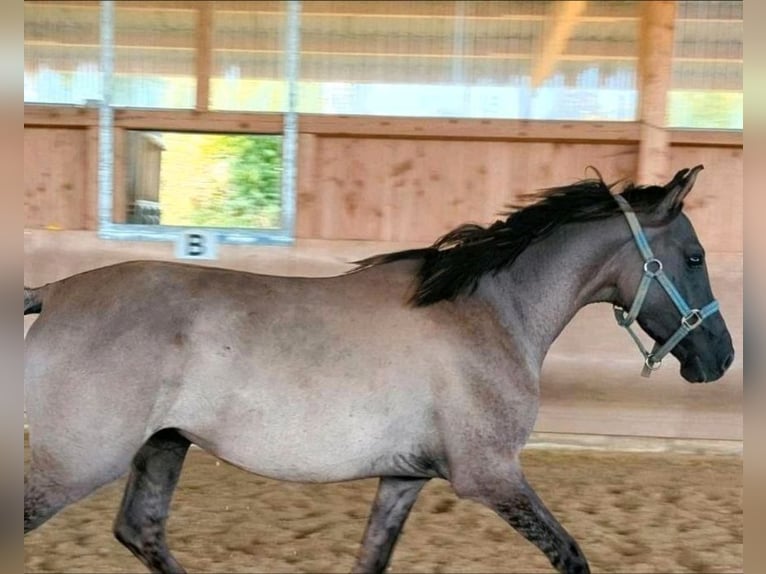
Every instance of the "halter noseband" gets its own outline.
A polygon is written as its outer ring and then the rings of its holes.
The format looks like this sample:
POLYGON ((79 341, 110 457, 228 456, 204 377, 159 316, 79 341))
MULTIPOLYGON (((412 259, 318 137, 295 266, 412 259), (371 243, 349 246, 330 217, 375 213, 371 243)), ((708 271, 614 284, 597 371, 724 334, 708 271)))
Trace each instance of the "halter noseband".
POLYGON ((629 311, 615 304, 614 312, 617 323, 628 331, 645 359, 641 375, 647 377, 661 366, 662 359, 692 331, 702 324, 705 319, 719 311, 719 304, 715 299, 701 309, 691 308, 663 270, 662 262, 654 256, 647 239, 635 214, 628 202, 622 196, 614 195, 626 218, 640 253, 644 261, 644 272, 639 284, 635 297, 629 311), (664 344, 655 343, 651 352, 647 351, 635 332, 631 327, 638 315, 654 278, 661 285, 681 314, 680 326, 664 344))

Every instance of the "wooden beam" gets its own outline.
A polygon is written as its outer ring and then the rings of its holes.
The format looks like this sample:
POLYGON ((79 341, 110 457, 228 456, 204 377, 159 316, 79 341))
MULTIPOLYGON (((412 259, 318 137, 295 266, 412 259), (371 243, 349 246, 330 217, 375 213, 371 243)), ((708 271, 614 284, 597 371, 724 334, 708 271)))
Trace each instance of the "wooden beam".
POLYGON ((671 146, 714 147, 743 148, 744 144, 743 130, 726 130, 684 129, 674 129, 669 131, 671 146))
POLYGON ((210 81, 212 58, 212 7, 210 1, 206 0, 199 3, 197 10, 196 56, 196 110, 201 111, 207 111, 209 106, 210 86, 210 81))
POLYGON ((426 118, 406 118, 402 117, 302 114, 300 120, 301 133, 312 133, 325 136, 388 137, 415 139, 503 140, 508 141, 575 141, 636 143, 638 139, 638 125, 632 122, 609 122, 485 119, 426 118))
POLYGON ((555 2, 550 15, 551 29, 545 33, 544 43, 533 69, 531 79, 532 86, 536 88, 551 74, 559 57, 566 51, 567 43, 580 18, 584 13, 588 3, 584 0, 572 0, 555 2))
POLYGON ((223 133, 281 134, 283 129, 283 115, 278 113, 216 112, 209 111, 199 112, 192 110, 162 110, 120 109, 115 111, 115 126, 130 129, 223 133))
POLYGON ((676 5, 675 0, 658 0, 650 2, 644 2, 640 4, 641 14, 638 72, 639 80, 639 114, 640 136, 636 182, 643 184, 652 184, 666 181, 671 176, 670 153, 670 131, 666 129, 667 95, 671 85, 676 5))
POLYGON ((24 122, 25 126, 45 127, 75 127, 98 126, 98 109, 75 106, 64 106, 29 104, 25 104, 24 109, 24 122))
MULTIPOLYGON (((329 137, 337 136, 483 140, 584 142, 593 143, 606 142, 636 144, 640 138, 640 122, 607 122, 531 120, 426 118, 310 114, 301 114, 300 133, 329 137)), ((265 113, 177 110, 149 110, 117 109, 115 113, 115 126, 129 129, 224 133, 251 133, 282 134, 282 115, 265 113)), ((30 104, 25 106, 24 125, 30 127, 98 128, 97 110, 72 106, 49 106, 30 104)), ((676 146, 743 147, 742 130, 672 129, 668 131, 670 144, 676 146)))

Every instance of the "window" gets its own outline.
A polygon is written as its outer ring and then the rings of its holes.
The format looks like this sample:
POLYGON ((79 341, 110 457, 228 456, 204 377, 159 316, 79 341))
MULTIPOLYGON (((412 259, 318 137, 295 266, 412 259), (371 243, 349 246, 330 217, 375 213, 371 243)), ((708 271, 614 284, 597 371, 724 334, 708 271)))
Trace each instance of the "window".
MULTIPOLYGON (((196 49, 195 40, 198 10, 193 3, 164 1, 148 2, 119 1, 115 5, 113 104, 120 107, 173 108, 194 108, 196 92, 196 49)), ((100 50, 100 2, 66 1, 48 1, 43 3, 25 2, 25 59, 24 92, 25 102, 31 103, 83 105, 101 99, 100 50)))
POLYGON ((262 2, 245 1, 241 2, 215 2, 213 12, 212 49, 212 72, 210 84, 211 99, 210 104, 211 109, 248 111, 279 112, 286 110, 287 86, 284 75, 284 37, 286 17, 284 2, 262 2))
POLYGON ((355 2, 304 2, 301 17, 301 51, 299 111, 306 113, 387 115, 425 117, 465 117, 534 119, 635 120, 637 105, 636 79, 638 8, 635 2, 588 2, 584 13, 579 15, 562 54, 556 55, 554 68, 539 87, 532 87, 531 78, 543 47, 555 32, 550 27, 550 12, 565 2, 355 2))
POLYGON ((98 2, 79 3, 59 2, 34 3, 24 1, 24 49, 25 55, 24 78, 24 102, 33 103, 85 105, 89 100, 97 100, 101 97, 99 17, 98 2))
POLYGON ((127 131, 124 191, 124 200, 115 202, 115 220, 131 224, 275 230, 281 228, 281 211, 282 137, 273 135, 244 135, 133 131, 127 131))
POLYGON ((739 129, 743 129, 743 26, 741 1, 679 1, 677 9, 671 89, 668 95, 668 124, 673 127, 739 129))
POLYGON ((198 11, 191 2, 173 2, 163 1, 143 2, 121 1, 115 3, 113 105, 121 107, 168 108, 194 108, 196 99, 196 46, 195 42, 198 11))

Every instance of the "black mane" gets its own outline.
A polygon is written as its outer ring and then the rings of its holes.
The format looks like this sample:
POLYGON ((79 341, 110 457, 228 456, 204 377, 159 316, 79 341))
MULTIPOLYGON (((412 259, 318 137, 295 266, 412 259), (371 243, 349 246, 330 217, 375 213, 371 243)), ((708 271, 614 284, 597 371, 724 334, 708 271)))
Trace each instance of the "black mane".
MULTIPOLYGON (((411 301, 417 306, 426 306, 442 300, 453 300, 460 295, 473 292, 482 276, 490 272, 495 273, 511 265, 529 245, 545 237, 564 224, 599 220, 622 212, 611 191, 616 184, 607 185, 599 174, 598 178, 581 180, 571 185, 546 189, 522 197, 520 203, 508 205, 509 211, 502 213, 507 219, 497 221, 488 227, 472 224, 461 225, 440 238, 430 247, 389 253, 375 256, 356 262, 357 267, 354 271, 397 261, 423 259, 418 273, 418 285, 411 301)), ((667 193, 667 188, 658 186, 637 186, 629 182, 621 194, 637 213, 650 211, 658 205, 667 193)))

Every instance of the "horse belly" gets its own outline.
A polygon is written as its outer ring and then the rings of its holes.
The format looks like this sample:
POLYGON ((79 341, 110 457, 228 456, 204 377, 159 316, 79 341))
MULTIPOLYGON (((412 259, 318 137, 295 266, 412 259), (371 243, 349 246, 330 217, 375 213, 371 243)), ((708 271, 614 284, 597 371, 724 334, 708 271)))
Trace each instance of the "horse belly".
POLYGON ((350 398, 330 397, 318 404, 296 396, 282 396, 276 401, 236 400, 227 402, 219 416, 207 421, 179 421, 178 427, 196 444, 223 460, 259 475, 282 480, 316 482, 331 482, 383 475, 427 475, 429 469, 420 467, 426 453, 435 451, 434 428, 428 424, 426 405, 410 403, 409 408, 396 408, 382 399, 378 401, 366 399, 363 404, 350 398))

